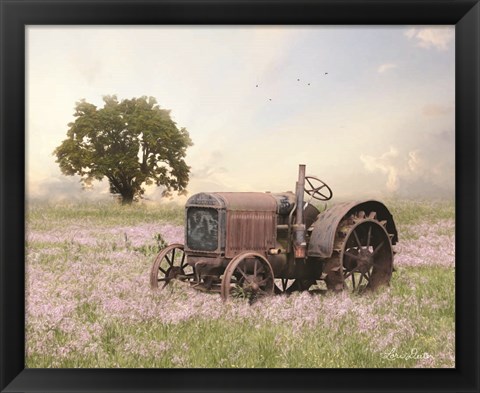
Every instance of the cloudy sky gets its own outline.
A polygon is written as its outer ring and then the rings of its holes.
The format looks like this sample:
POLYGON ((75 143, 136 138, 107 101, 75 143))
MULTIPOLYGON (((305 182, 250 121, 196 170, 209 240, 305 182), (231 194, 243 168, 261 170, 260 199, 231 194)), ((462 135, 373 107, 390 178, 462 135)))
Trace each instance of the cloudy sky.
MULTIPOLYGON (((107 181, 96 183, 93 191, 83 192, 77 178, 62 176, 51 152, 66 138, 67 124, 72 121, 75 103, 82 99, 102 107, 104 95, 116 94, 120 99, 144 96, 155 96, 161 107, 169 109, 178 126, 187 128, 194 143, 188 150, 187 163, 191 166, 190 195, 202 191, 294 191, 299 164, 306 164, 308 174, 317 176, 329 184, 337 198, 390 197, 451 197, 454 193, 454 108, 454 26, 344 27, 306 26, 292 27, 63 27, 27 27, 26 178, 28 196, 34 198, 108 197, 107 181)), ((159 201, 159 193, 152 189, 146 196, 159 201)))

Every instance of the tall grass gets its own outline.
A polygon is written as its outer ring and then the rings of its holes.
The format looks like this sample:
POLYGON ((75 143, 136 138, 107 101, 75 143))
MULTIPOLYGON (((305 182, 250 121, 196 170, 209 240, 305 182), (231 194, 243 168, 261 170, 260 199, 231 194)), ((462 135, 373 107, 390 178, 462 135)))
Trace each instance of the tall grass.
POLYGON ((399 225, 403 226, 408 225, 413 225, 427 222, 430 223, 434 223, 445 220, 453 220, 455 217, 455 204, 453 200, 447 200, 443 199, 435 200, 394 200, 386 200, 385 203, 399 225))
POLYGON ((450 202, 389 201, 387 205, 394 215, 401 236, 391 286, 371 295, 293 293, 290 297, 275 296, 250 305, 238 299, 223 305, 219 295, 200 293, 180 282, 175 282, 164 291, 151 292, 148 282, 148 275, 160 238, 170 243, 183 241, 183 207, 134 205, 125 207, 112 203, 71 205, 28 204, 27 209, 27 294, 26 367, 335 367, 454 367, 455 310, 454 305, 454 203, 450 202))
POLYGON ((27 222, 35 230, 37 225, 41 229, 50 229, 58 226, 69 225, 73 223, 81 223, 111 227, 118 225, 136 225, 142 223, 168 223, 176 225, 183 225, 184 221, 184 207, 173 203, 159 204, 151 204, 153 205, 135 203, 135 204, 123 206, 117 202, 113 201, 103 201, 99 202, 85 202, 71 203, 61 202, 57 203, 39 202, 34 202, 27 204, 26 210, 27 222))

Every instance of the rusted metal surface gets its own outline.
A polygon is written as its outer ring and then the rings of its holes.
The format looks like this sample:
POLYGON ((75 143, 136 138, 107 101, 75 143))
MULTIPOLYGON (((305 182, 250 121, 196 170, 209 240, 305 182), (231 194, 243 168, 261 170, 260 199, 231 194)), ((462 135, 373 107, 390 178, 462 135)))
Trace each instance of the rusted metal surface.
POLYGON ((186 223, 185 228, 186 248, 187 252, 194 252, 198 254, 216 254, 225 253, 226 257, 231 258, 245 250, 259 251, 264 252, 275 246, 277 217, 277 212, 288 212, 292 207, 293 193, 277 194, 248 192, 232 193, 202 193, 196 194, 189 198, 186 205, 186 223))
POLYGON ((304 202, 304 192, 319 200, 329 200, 332 195, 330 188, 320 179, 305 175, 305 165, 300 165, 295 193, 229 192, 197 193, 187 200, 185 213, 185 254, 180 257, 181 245, 173 245, 162 251, 157 258, 151 272, 151 288, 168 284, 173 278, 188 281, 196 288, 209 291, 221 291, 224 300, 229 297, 231 288, 255 297, 261 293, 273 292, 273 278, 281 281, 279 292, 307 290, 319 281, 332 291, 349 289, 348 284, 356 292, 389 284, 393 267, 393 254, 392 245, 398 241, 398 235, 392 215, 383 203, 373 200, 339 203, 321 213, 316 207, 304 202))
POLYGON ((277 205, 277 212, 279 215, 279 217, 288 217, 288 215, 295 205, 296 197, 294 193, 290 192, 286 192, 282 193, 272 193, 268 194, 276 199, 277 205))
POLYGON ((227 211, 226 218, 226 241, 225 256, 231 258, 245 250, 249 250, 264 253, 271 248, 274 248, 276 243, 276 213, 271 211, 227 211))
POLYGON ((310 238, 308 249, 309 255, 324 258, 328 258, 332 255, 333 247, 333 243, 338 225, 343 217, 355 203, 348 202, 336 205, 321 213, 313 225, 313 229, 310 238))
POLYGON ((303 208, 304 202, 305 174, 305 165, 299 165, 299 170, 298 179, 296 185, 296 194, 297 198, 296 202, 296 206, 303 207, 296 209, 295 219, 294 234, 294 250, 295 258, 306 258, 306 229, 304 221, 304 212, 303 208))
POLYGON ((194 279, 193 268, 187 265, 186 256, 184 252, 184 248, 182 244, 171 244, 159 253, 155 260, 150 273, 150 285, 152 289, 162 289, 173 279, 179 279, 183 281, 190 281, 194 279))
POLYGON ((225 206, 224 201, 220 198, 214 193, 198 193, 193 195, 187 200, 186 204, 186 208, 194 206, 206 206, 214 208, 224 208, 225 206))
POLYGON ((224 276, 221 286, 221 292, 222 300, 226 301, 232 296, 236 296, 246 298, 252 303, 262 297, 272 295, 274 291, 274 276, 272 268, 267 259, 262 255, 258 253, 244 252, 232 259, 225 270, 224 276))
POLYGON ((392 235, 392 245, 398 241, 398 234, 392 216, 384 204, 378 201, 370 200, 362 202, 346 202, 335 205, 319 215, 313 226, 313 230, 310 239, 308 250, 309 256, 326 258, 330 258, 334 249, 334 240, 340 221, 345 217, 358 211, 364 211, 368 214, 375 213, 378 220, 386 220, 387 224, 386 229, 388 233, 392 235))
POLYGON ((224 207, 229 211, 251 211, 256 212, 260 211, 267 212, 276 212, 277 208, 277 201, 270 193, 250 192, 228 192, 224 193, 212 193, 217 197, 218 197, 224 201, 224 207))
POLYGON ((378 221, 373 214, 368 215, 362 210, 353 215, 349 216, 341 221, 338 227, 334 242, 335 250, 332 257, 328 259, 323 270, 327 289, 334 291, 346 290, 358 293, 368 290, 374 290, 381 286, 388 285, 391 278, 393 267, 393 253, 389 235, 384 226, 385 222, 378 221))

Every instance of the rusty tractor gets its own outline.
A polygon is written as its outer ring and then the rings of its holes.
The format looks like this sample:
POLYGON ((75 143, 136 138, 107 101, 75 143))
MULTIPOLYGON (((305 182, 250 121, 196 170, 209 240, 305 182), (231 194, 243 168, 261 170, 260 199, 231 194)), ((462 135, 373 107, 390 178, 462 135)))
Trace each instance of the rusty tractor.
POLYGON ((198 290, 220 292, 224 302, 231 297, 244 297, 253 300, 276 293, 288 293, 307 290, 324 292, 349 290, 358 293, 389 285, 393 269, 393 246, 399 239, 392 215, 384 204, 375 200, 339 203, 321 212, 311 201, 326 201, 332 199, 332 191, 326 183, 316 177, 305 175, 305 165, 300 165, 296 193, 226 192, 198 193, 190 197, 185 206, 185 244, 172 244, 160 251, 153 264, 150 276, 150 285, 153 289, 166 287, 173 279, 187 281, 198 290), (304 192, 310 197, 309 202, 304 201, 304 192))

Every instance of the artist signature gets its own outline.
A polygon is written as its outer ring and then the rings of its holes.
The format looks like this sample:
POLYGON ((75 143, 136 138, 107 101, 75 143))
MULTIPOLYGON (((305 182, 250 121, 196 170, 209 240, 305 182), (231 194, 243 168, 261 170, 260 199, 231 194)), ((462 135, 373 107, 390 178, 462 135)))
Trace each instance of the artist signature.
POLYGON ((390 350, 383 353, 382 356, 385 359, 390 360, 403 359, 405 360, 416 359, 416 360, 433 358, 429 353, 425 352, 421 353, 416 348, 412 348, 409 352, 398 353, 396 348, 394 348, 390 350))

